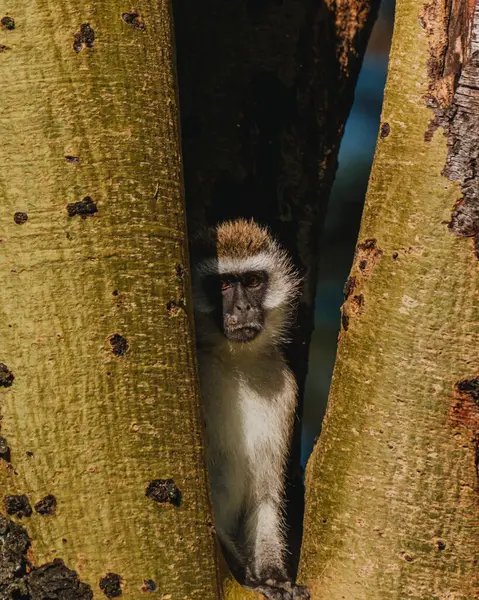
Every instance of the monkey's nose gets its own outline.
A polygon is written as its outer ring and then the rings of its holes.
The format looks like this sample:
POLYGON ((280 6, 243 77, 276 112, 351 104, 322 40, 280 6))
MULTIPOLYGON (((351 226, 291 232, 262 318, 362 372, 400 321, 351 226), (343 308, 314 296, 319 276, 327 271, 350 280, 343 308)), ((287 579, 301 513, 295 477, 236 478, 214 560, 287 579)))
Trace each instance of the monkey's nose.
POLYGON ((242 305, 238 305, 240 304, 236 305, 236 309, 240 311, 241 312, 246 312, 252 309, 250 304, 242 305))

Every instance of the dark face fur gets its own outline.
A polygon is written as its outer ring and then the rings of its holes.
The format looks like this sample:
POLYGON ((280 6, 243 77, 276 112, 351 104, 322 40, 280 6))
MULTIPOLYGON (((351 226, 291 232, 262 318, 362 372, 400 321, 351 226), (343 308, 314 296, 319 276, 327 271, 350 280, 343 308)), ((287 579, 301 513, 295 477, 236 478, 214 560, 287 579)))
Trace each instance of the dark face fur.
POLYGON ((268 282, 266 273, 262 271, 254 271, 238 274, 224 274, 212 277, 208 283, 209 294, 215 306, 220 307, 215 316, 219 327, 229 341, 243 343, 251 341, 262 331, 264 324, 264 313, 263 302, 266 294, 268 282))

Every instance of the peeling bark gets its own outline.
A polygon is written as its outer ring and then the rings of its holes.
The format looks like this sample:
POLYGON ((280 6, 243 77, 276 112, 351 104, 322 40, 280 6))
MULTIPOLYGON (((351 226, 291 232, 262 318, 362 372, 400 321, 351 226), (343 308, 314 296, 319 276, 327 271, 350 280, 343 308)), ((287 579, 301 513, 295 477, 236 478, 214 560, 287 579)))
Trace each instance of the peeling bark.
POLYGON ((430 89, 427 99, 428 105, 434 109, 435 116, 426 135, 427 141, 436 127, 442 127, 447 138, 448 154, 443 174, 453 181, 460 182, 462 195, 454 204, 449 225, 451 232, 459 236, 474 238, 476 256, 479 258, 479 171, 478 166, 479 150, 478 146, 479 126, 479 5, 473 0, 466 1, 451 0, 443 14, 443 19, 438 19, 435 3, 427 4, 422 16, 422 24, 426 31, 430 40, 430 56, 429 63, 430 89))

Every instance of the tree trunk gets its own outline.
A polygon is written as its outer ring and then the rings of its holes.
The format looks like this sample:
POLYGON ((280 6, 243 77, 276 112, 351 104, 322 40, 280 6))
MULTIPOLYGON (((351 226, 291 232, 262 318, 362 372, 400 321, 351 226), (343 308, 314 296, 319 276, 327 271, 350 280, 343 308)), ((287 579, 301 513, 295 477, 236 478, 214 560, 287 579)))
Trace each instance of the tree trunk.
POLYGON ((423 8, 423 1, 398 0, 394 35, 380 133, 355 260, 345 290, 343 325, 327 414, 319 442, 307 467, 305 534, 300 570, 301 580, 311 587, 313 600, 381 600, 385 598, 433 600, 468 600, 479 597, 479 517, 477 476, 479 427, 478 329, 478 265, 472 241, 461 238, 478 236, 479 226, 477 158, 479 143, 479 5, 474 9, 474 1, 432 0, 423 8))
POLYGON ((93 3, 86 0, 4 0, 0 17, 0 127, 1 314, 0 393, 0 598, 57 598, 60 587, 70 600, 111 597, 145 598, 145 592, 158 590, 160 598, 217 599, 219 592, 202 449, 202 434, 193 343, 189 277, 188 272, 170 3, 142 0, 140 15, 123 12, 129 8, 117 0, 93 3), (14 524, 22 516, 28 535, 14 524))
MULTIPOLYGON (((319 235, 337 163, 337 155, 346 119, 353 101, 355 86, 366 45, 377 11, 379 0, 215 0, 199 2, 180 0, 174 3, 177 39, 187 206, 190 232, 194 233, 199 226, 237 217, 253 218, 269 226, 293 255, 305 276, 297 326, 287 351, 300 388, 300 405, 307 369, 310 336, 313 330, 319 235)), ((292 540, 292 572, 296 570, 302 518, 302 474, 299 467, 299 419, 296 419, 288 492, 292 540)))

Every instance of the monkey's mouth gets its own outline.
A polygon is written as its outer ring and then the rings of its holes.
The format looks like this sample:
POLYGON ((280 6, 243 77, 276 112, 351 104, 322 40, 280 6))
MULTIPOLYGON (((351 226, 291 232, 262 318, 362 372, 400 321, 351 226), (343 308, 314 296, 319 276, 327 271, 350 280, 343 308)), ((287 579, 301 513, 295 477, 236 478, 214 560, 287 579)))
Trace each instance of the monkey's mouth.
POLYGON ((257 337, 263 328, 258 324, 250 324, 248 325, 232 327, 225 327, 224 331, 225 335, 229 341, 241 343, 245 343, 251 341, 257 337))

